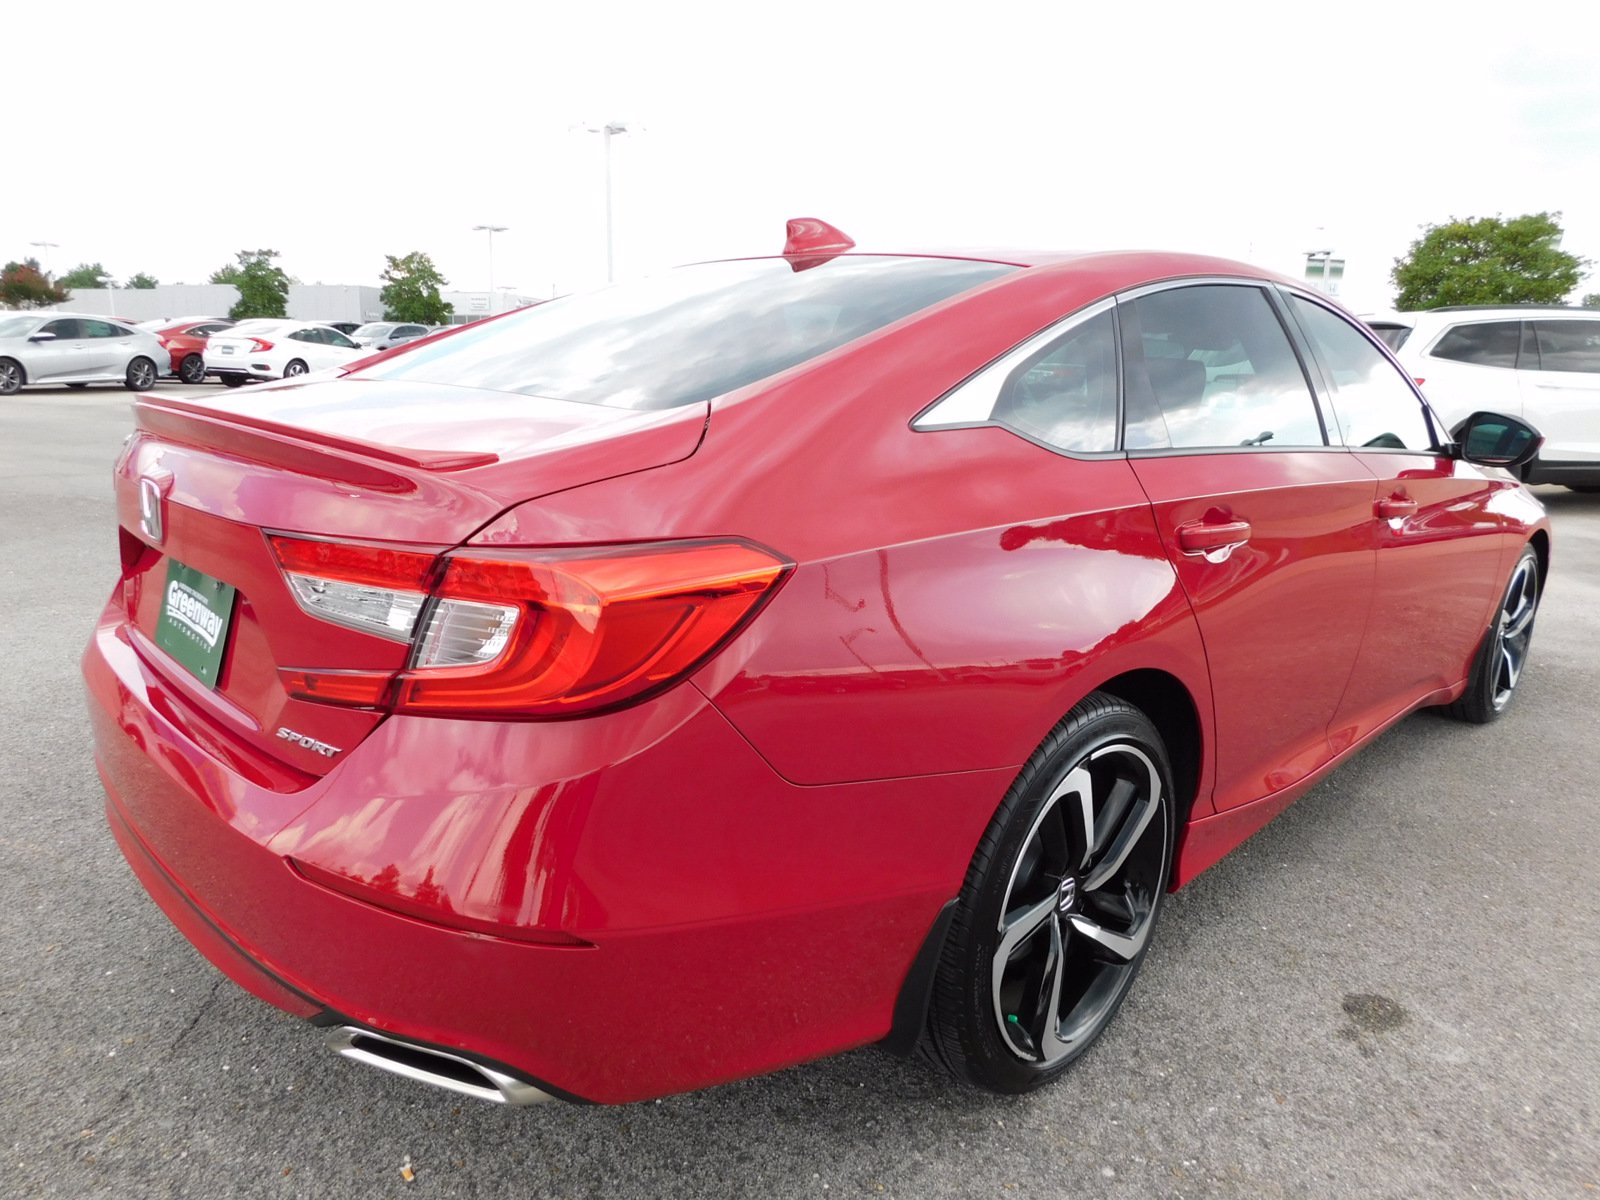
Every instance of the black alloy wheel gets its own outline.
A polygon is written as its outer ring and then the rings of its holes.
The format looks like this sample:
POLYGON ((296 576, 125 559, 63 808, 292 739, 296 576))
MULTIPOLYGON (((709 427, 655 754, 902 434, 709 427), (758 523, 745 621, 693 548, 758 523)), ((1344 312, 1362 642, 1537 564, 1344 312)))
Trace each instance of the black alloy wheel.
POLYGON ((301 360, 296 359, 289 362, 284 369, 284 377, 288 378, 303 375, 308 373, 308 367, 306 363, 301 360))
POLYGON ((941 959, 924 1046, 929 1058, 980 1087, 1003 1093, 1024 1093, 1054 1080, 1097 1039, 1119 1009, 1143 961, 1170 876, 1174 846, 1174 794, 1167 754, 1157 730, 1142 712, 1118 698, 1095 692, 1073 709, 1030 760, 1002 803, 974 856, 941 959))
POLYGON ((128 389, 138 391, 146 390, 155 385, 157 374, 155 364, 148 358, 140 356, 133 359, 128 365, 125 378, 125 384, 128 389))
POLYGON ((1497 719, 1509 706, 1526 667, 1540 594, 1538 557, 1532 546, 1524 546, 1510 577, 1502 601, 1473 661, 1466 690, 1447 710, 1451 715, 1470 723, 1485 724, 1497 719))
POLYGON ((0 359, 0 395, 12 395, 19 391, 25 379, 19 363, 11 359, 0 359))
POLYGON ((206 377, 205 365, 201 355, 192 353, 181 360, 178 373, 180 379, 184 384, 193 385, 203 384, 206 377))

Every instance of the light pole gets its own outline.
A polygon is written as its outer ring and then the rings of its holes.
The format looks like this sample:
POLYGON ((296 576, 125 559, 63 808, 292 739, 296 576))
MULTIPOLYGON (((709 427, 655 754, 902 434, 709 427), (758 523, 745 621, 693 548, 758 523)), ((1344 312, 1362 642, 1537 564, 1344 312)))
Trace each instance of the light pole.
POLYGON ((612 136, 628 132, 628 127, 625 122, 613 121, 600 126, 584 126, 587 131, 600 133, 603 137, 605 168, 605 202, 607 282, 612 282, 614 277, 613 233, 613 221, 610 143, 612 136))
POLYGON ((481 224, 473 227, 473 231, 482 231, 488 234, 488 273, 489 277, 488 300, 490 316, 494 313, 493 245, 493 237, 495 233, 507 231, 509 227, 490 224, 481 224))
POLYGON ((43 274, 48 278, 50 273, 49 270, 49 257, 48 250, 55 248, 59 248, 59 244, 49 241, 34 241, 29 244, 43 250, 44 266, 43 274))

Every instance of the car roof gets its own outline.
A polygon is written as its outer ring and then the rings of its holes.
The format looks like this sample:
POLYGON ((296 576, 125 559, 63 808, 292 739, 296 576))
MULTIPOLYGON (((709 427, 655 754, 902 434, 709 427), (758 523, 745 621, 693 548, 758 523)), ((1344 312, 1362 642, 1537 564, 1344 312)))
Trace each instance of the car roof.
POLYGON ((1600 313, 1594 309, 1573 305, 1544 305, 1531 303, 1504 305, 1468 305, 1446 306, 1426 310, 1398 311, 1365 315, 1361 318, 1369 324, 1401 325, 1413 327, 1434 317, 1444 318, 1446 322, 1472 318, 1487 320, 1519 318, 1529 314, 1585 316, 1600 319, 1600 313))

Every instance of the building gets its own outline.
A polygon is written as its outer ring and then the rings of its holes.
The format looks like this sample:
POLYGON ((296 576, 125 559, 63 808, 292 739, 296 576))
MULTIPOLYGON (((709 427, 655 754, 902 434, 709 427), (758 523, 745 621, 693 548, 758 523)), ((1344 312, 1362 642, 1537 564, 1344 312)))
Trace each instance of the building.
MULTIPOLYGON (((70 291, 67 302, 55 307, 65 311, 97 313, 136 323, 153 319, 227 315, 240 296, 235 286, 222 284, 165 284, 149 289, 87 289, 70 291)), ((293 319, 319 322, 383 320, 384 312, 380 287, 355 285, 291 284, 287 301, 287 316, 293 319)), ((536 302, 538 298, 499 288, 492 294, 484 292, 443 292, 442 297, 453 307, 452 324, 461 324, 536 302)))

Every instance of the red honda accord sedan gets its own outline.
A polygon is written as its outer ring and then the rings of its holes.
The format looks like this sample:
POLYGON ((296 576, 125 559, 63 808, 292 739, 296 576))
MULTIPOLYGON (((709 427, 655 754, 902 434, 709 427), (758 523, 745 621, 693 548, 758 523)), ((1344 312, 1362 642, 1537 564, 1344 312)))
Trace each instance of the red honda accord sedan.
POLYGON ((110 825, 135 873, 175 923, 223 972, 257 996, 319 1025, 347 1057, 487 1100, 624 1102, 710 1085, 881 1040, 997 1092, 1024 1092, 1057 1078, 1112 1020, 1146 956, 1162 902, 1388 726, 1427 704, 1489 723, 1515 695, 1551 553, 1546 516, 1515 476, 1540 436, 1513 418, 1477 413, 1451 442, 1381 343, 1325 297, 1240 263, 1171 253, 866 255, 824 223, 801 221, 781 256, 702 264, 524 310, 329 378, 197 402, 146 395, 115 473, 122 570, 83 661, 110 825))

